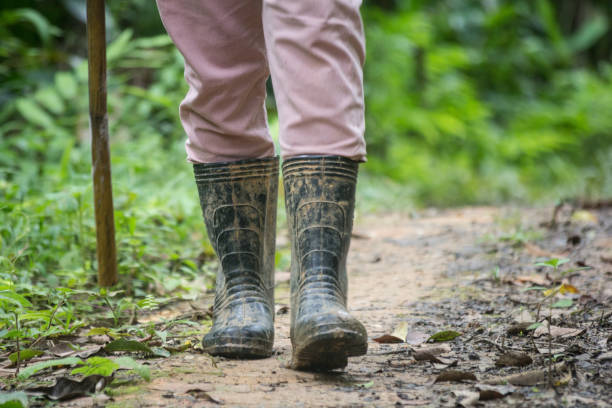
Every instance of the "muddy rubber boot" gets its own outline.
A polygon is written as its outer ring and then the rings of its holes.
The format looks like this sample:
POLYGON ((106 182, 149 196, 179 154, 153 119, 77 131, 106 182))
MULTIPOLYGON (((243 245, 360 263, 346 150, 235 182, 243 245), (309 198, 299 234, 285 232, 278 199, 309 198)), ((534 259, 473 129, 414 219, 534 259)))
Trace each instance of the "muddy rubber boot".
POLYGON ((219 259, 220 267, 217 275, 212 328, 203 340, 204 351, 210 354, 236 358, 260 358, 272 355, 274 335, 274 306, 273 302, 276 218, 278 183, 278 157, 225 163, 193 164, 202 209, 209 239, 219 259))
POLYGON ((292 367, 298 369, 328 370, 346 367, 348 357, 362 355, 367 352, 367 334, 364 326, 347 312, 347 284, 346 261, 352 229, 358 163, 339 156, 301 156, 284 161, 283 170, 286 210, 292 245, 291 282, 291 315, 292 367))

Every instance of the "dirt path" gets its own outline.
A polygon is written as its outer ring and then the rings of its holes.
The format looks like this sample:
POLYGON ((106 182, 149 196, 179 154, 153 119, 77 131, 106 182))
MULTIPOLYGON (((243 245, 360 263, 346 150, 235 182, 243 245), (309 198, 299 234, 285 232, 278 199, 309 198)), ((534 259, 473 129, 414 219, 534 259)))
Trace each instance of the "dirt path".
MULTIPOLYGON (((571 284, 580 290, 581 295, 572 295, 575 306, 569 309, 578 320, 563 315, 566 309, 554 309, 553 325, 581 328, 580 322, 591 325, 580 334, 563 340, 554 337, 553 342, 582 349, 559 352, 568 362, 570 356, 582 356, 583 365, 575 365, 555 392, 544 384, 537 387, 514 387, 492 403, 504 406, 519 406, 529 401, 531 405, 555 406, 563 400, 570 406, 593 406, 594 401, 604 407, 611 398, 610 359, 597 357, 609 352, 612 254, 612 231, 609 211, 590 214, 600 218, 590 225, 572 223, 551 233, 538 225, 550 218, 550 208, 537 211, 471 208, 444 212, 426 211, 413 218, 396 214, 358 219, 349 259, 350 289, 349 309, 365 324, 370 338, 368 355, 352 359, 344 371, 324 374, 292 371, 283 365, 290 360, 289 315, 283 305, 288 305, 288 273, 277 273, 277 306, 275 355, 269 359, 244 361, 214 359, 202 353, 182 353, 162 360, 149 360, 155 378, 149 383, 116 389, 111 400, 99 401, 108 406, 136 407, 171 406, 333 406, 454 406, 458 402, 468 405, 468 397, 479 396, 476 384, 495 376, 546 367, 545 356, 523 338, 507 335, 507 327, 523 319, 533 320, 539 292, 520 290, 531 282, 518 279, 522 275, 542 277, 540 284, 553 287, 557 279, 532 266, 536 260, 560 254, 576 263, 594 267, 571 278, 571 284), (447 344, 442 364, 416 360, 410 348, 418 348, 431 334, 450 329, 462 332, 461 336, 447 344), (496 368, 495 361, 504 351, 523 350, 534 359, 528 367, 496 368), (478 382, 462 383, 434 382, 440 371, 453 367, 476 375, 478 382), (410 327, 408 344, 380 344, 372 340, 390 332, 403 322, 410 327), (571 241, 574 226, 579 235, 571 241)), ((81 399, 66 405, 81 406, 94 403, 91 399, 81 399)), ((286 232, 278 237, 281 247, 287 244, 286 232)))

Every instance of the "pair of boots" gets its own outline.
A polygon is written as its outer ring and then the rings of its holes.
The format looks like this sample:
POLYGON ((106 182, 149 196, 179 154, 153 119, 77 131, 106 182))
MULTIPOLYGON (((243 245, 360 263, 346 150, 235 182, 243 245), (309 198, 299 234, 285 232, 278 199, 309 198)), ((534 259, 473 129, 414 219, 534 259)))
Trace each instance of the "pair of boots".
MULTIPOLYGON (((283 175, 287 218, 292 244, 291 283, 291 317, 292 367, 298 369, 332 369, 346 367, 348 357, 365 354, 367 350, 367 334, 364 326, 346 311, 347 285, 346 260, 352 228, 358 163, 339 156, 301 156, 283 161, 283 175)), ((238 358, 260 358, 272 355, 274 335, 274 276, 276 217, 279 161, 274 157, 227 163, 195 164, 194 170, 203 213, 210 241, 219 259, 220 269, 217 276, 212 328, 203 340, 204 350, 210 354, 238 358)))

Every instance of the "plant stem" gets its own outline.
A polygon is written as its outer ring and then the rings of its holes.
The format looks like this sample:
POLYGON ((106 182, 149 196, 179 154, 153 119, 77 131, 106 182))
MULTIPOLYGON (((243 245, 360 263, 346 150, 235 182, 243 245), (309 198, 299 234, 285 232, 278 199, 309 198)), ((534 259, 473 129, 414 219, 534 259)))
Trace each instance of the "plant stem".
POLYGON ((110 309, 113 315, 114 323, 115 327, 119 326, 118 325, 119 318, 117 315, 115 310, 111 304, 107 296, 102 297, 110 309))
POLYGON ((15 317, 15 324, 17 332, 16 341, 17 350, 16 369, 15 376, 16 378, 19 374, 20 366, 20 331, 18 314, 16 312, 14 313, 15 317))

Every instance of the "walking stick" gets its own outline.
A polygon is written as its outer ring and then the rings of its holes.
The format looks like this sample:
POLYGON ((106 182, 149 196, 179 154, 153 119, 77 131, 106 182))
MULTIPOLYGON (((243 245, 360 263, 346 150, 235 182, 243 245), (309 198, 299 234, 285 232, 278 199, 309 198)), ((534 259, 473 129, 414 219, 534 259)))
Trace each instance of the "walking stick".
POLYGON ((98 284, 102 287, 111 286, 117 282, 117 274, 115 232, 112 194, 107 109, 105 24, 105 0, 87 0, 88 71, 89 75, 89 108, 92 149, 92 165, 98 265, 98 284))

